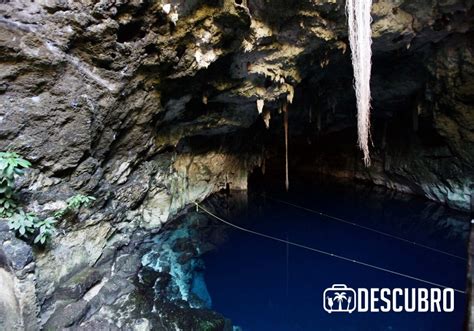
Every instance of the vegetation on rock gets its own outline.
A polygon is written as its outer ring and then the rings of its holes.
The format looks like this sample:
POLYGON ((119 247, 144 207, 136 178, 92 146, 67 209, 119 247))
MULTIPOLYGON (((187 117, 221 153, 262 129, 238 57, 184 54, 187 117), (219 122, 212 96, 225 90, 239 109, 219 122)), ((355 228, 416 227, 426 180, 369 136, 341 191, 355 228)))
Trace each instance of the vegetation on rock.
POLYGON ((90 196, 79 194, 77 194, 67 199, 66 202, 67 206, 64 208, 55 212, 54 216, 59 218, 63 217, 69 213, 79 210, 83 205, 85 207, 89 206, 92 202, 96 200, 96 198, 92 196, 90 196))
POLYGON ((53 217, 49 217, 43 220, 39 219, 36 214, 32 213, 26 213, 22 210, 12 216, 9 221, 9 226, 11 230, 15 232, 18 236, 23 237, 26 239, 31 239, 34 235, 34 243, 43 245, 54 235, 55 231, 55 227, 56 219, 53 217))
POLYGON ((22 210, 12 216, 9 220, 9 228, 20 236, 26 238, 33 233, 35 229, 34 225, 37 220, 37 216, 33 213, 26 213, 22 210))
POLYGON ((49 217, 47 218, 34 223, 35 228, 39 231, 38 232, 34 240, 34 243, 38 243, 43 244, 52 237, 55 233, 56 232, 55 227, 56 219, 53 217, 49 217))
POLYGON ((14 152, 0 152, 0 217, 5 217, 9 219, 9 227, 17 235, 26 239, 30 239, 34 237, 33 243, 44 245, 56 232, 55 225, 58 219, 64 216, 68 213, 77 210, 81 207, 90 205, 96 198, 92 196, 77 194, 67 199, 65 208, 55 212, 54 215, 41 219, 34 213, 25 211, 19 208, 18 204, 15 198, 15 176, 24 175, 24 170, 30 167, 31 163, 23 158, 18 154, 14 152))
POLYGON ((0 152, 0 217, 11 217, 16 213, 18 206, 15 197, 15 175, 23 175, 25 169, 30 167, 31 163, 16 153, 12 152, 0 152))

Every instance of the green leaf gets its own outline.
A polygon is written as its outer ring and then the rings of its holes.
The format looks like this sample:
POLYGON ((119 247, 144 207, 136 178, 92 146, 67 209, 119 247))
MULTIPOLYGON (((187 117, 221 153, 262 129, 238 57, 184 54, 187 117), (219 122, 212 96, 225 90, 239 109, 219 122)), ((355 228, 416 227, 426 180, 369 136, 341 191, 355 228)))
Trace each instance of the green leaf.
POLYGON ((13 175, 14 168, 10 163, 5 169, 5 173, 6 177, 12 177, 13 175))
POLYGON ((6 178, 6 183, 8 187, 13 188, 14 186, 14 178, 12 177, 6 177, 5 180, 6 178))
POLYGON ((19 165, 24 168, 28 168, 32 165, 31 164, 29 161, 19 158, 17 160, 18 165, 19 165))

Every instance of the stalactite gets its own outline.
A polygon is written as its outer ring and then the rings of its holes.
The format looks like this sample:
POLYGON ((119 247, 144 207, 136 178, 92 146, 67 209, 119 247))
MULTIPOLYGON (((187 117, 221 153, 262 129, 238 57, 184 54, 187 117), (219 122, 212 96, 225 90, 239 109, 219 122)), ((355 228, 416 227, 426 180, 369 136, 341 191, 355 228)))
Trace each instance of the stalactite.
POLYGON ((257 99, 256 101, 258 113, 261 114, 263 110, 264 106, 264 100, 262 99, 257 99))
POLYGON ((371 65, 371 29, 370 25, 371 21, 371 12, 372 0, 346 0, 346 9, 348 20, 349 34, 349 38, 352 55, 352 61, 354 72, 354 82, 357 100, 358 118, 358 143, 364 155, 364 162, 366 166, 370 165, 369 145, 370 135, 370 104, 371 98, 370 87, 371 65))
POLYGON ((288 148, 288 107, 287 102, 284 102, 283 109, 284 122, 285 140, 285 187, 288 192, 289 189, 289 175, 288 148))
POLYGON ((269 110, 265 110, 263 113, 263 120, 267 129, 269 129, 270 125, 271 116, 271 112, 269 110))

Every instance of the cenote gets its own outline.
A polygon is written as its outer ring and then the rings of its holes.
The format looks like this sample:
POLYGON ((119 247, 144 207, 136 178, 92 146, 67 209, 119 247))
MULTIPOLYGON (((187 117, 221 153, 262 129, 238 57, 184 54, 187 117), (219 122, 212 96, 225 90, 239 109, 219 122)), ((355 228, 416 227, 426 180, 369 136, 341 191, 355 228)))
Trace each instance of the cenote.
POLYGON ((0 0, 0 331, 325 331, 376 330, 419 331, 474 330, 474 0, 102 0, 98 1, 42 0, 18 1, 0 0))
MULTIPOLYGON (((200 204, 207 211, 239 227, 368 264, 398 272, 403 275, 397 275, 256 235, 228 225, 202 211, 191 210, 184 218, 192 219, 197 215, 198 219, 184 224, 205 231, 185 231, 184 237, 195 244, 199 253, 194 255, 196 269, 186 269, 194 279, 189 291, 205 301, 205 306, 222 314, 243 330, 463 330, 467 294, 454 292, 454 310, 450 312, 377 312, 327 313, 323 307, 323 291, 335 284, 342 284, 352 288, 432 288, 436 286, 402 276, 407 275, 464 291, 466 285, 467 239, 469 231, 469 216, 414 196, 399 194, 382 189, 345 181, 337 181, 300 179, 294 182, 289 192, 275 185, 260 184, 250 188, 248 193, 230 192, 214 196, 200 204)), ((157 242, 164 240, 161 233, 157 242)))

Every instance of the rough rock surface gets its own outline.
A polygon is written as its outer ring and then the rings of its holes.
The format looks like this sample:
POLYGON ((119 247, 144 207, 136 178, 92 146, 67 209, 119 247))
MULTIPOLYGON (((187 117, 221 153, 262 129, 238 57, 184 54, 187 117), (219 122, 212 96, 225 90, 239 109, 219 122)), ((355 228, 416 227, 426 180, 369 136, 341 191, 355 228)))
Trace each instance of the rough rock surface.
MULTIPOLYGON (((296 134, 297 149, 312 148, 314 157, 310 162, 316 171, 339 176, 363 179, 401 191, 420 194, 458 209, 469 210, 469 202, 474 180, 473 170, 474 142, 472 134, 474 115, 474 81, 472 73, 474 68, 472 39, 456 34, 444 39, 434 46, 430 44, 423 46, 413 55, 407 51, 399 58, 389 54, 387 59, 380 57, 374 60, 372 128, 372 166, 366 169, 360 161, 360 155, 351 141, 356 141, 355 131, 347 121, 347 110, 344 105, 344 96, 336 97, 342 88, 350 88, 350 80, 338 75, 338 85, 321 95, 323 104, 313 108, 314 123, 308 124, 308 109, 294 116, 294 127, 300 125, 306 131, 296 134), (300 142, 303 135, 308 137, 308 141, 300 142), (327 100, 334 100, 335 104, 327 104, 327 100), (308 142, 314 147, 307 147, 308 142)), ((328 84, 330 78, 323 78, 328 84)))
POLYGON ((35 281, 34 270, 35 266, 31 247, 23 241, 16 238, 9 230, 8 225, 0 219, 0 293, 3 293, 0 297, 0 329, 5 330, 20 330, 24 329, 33 330, 38 329, 37 317, 38 311, 36 301, 35 281))
MULTIPOLYGON (((38 328, 125 329, 148 330, 151 322, 128 311, 133 286, 129 285, 139 265, 136 249, 148 234, 157 231, 189 203, 203 198, 224 187, 245 189, 248 170, 261 163, 265 142, 267 151, 280 144, 265 130, 265 124, 278 135, 281 105, 293 102, 290 119, 295 137, 328 136, 354 125, 354 108, 343 0, 261 0, 81 1, 1 1, 0 5, 0 150, 13 149, 32 162, 34 166, 19 183, 23 208, 41 215, 56 209, 75 193, 91 194, 99 198, 90 209, 82 209, 77 218, 60 223, 60 232, 46 249, 32 252, 30 246, 10 236, 1 242, 22 289, 18 302, 23 308, 23 327, 31 331, 38 328)), ((434 1, 382 0, 374 3, 374 118, 394 129, 410 126, 424 131, 402 146, 383 149, 385 138, 376 138, 375 167, 358 171, 359 176, 397 189, 417 191, 429 197, 464 209, 474 161, 473 112, 472 1, 434 1), (406 125, 391 119, 403 118, 401 109, 417 109, 406 125), (396 66, 396 70, 376 70, 396 66)), ((349 150, 344 159, 342 170, 353 169, 359 157, 349 150)), ((323 169, 326 161, 322 160, 317 167, 323 169)))

